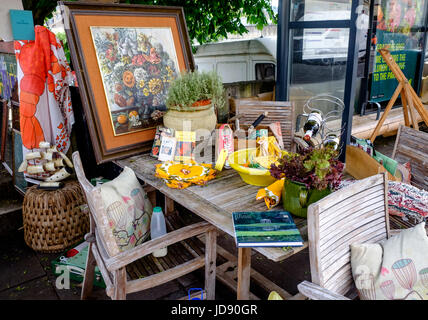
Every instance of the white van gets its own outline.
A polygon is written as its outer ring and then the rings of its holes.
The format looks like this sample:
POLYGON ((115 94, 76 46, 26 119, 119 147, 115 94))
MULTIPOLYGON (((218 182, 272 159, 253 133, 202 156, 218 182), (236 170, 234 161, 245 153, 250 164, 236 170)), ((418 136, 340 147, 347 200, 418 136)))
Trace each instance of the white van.
POLYGON ((269 38, 259 38, 248 40, 227 41, 218 43, 211 43, 198 46, 194 57, 196 66, 199 71, 216 71, 222 78, 224 83, 230 83, 243 81, 262 80, 275 80, 276 66, 276 38, 269 38))

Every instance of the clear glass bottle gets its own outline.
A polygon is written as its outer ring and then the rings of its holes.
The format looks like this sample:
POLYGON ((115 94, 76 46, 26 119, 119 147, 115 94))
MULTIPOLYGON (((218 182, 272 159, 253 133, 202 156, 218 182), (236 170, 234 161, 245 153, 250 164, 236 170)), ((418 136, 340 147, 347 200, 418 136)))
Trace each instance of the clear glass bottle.
MULTIPOLYGON (((166 229, 165 218, 163 214, 162 209, 159 207, 154 207, 153 209, 153 213, 151 219, 150 229, 151 233, 151 239, 154 239, 162 236, 166 234, 167 233, 166 229)), ((167 255, 167 247, 154 251, 153 253, 152 253, 154 257, 162 257, 166 255, 167 255)))
POLYGON ((324 145, 325 147, 329 147, 333 149, 333 150, 337 150, 339 146, 339 137, 335 134, 328 134, 325 139, 324 141, 324 145))

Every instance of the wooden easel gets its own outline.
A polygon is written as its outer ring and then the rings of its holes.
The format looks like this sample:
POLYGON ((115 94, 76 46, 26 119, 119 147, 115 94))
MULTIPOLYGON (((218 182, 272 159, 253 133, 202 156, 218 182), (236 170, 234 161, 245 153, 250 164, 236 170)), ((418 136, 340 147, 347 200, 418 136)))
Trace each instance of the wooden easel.
POLYGON ((410 127, 409 111, 412 124, 414 129, 419 130, 419 128, 414 109, 421 115, 423 121, 428 125, 428 114, 418 96, 410 84, 400 68, 394 60, 387 47, 378 50, 388 66, 395 76, 399 83, 375 129, 370 138, 373 143, 377 136, 384 121, 399 95, 401 94, 405 126, 410 127))

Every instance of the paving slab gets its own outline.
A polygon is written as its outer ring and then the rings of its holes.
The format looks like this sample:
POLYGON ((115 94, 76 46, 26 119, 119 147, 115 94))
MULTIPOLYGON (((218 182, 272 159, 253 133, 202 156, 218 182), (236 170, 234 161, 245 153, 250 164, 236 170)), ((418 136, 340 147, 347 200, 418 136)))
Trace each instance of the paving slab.
POLYGON ((34 251, 25 244, 22 230, 7 236, 0 237, 0 292, 9 288, 21 285, 26 282, 46 275, 46 272, 41 265, 34 251))
POLYGON ((58 297, 47 276, 39 278, 24 283, 17 286, 4 291, 0 291, 0 300, 58 300, 58 297))
POLYGON ((126 295, 128 300, 159 300, 172 295, 172 294, 177 292, 178 298, 177 299, 185 295, 184 291, 177 280, 173 280, 158 286, 142 291, 126 295))

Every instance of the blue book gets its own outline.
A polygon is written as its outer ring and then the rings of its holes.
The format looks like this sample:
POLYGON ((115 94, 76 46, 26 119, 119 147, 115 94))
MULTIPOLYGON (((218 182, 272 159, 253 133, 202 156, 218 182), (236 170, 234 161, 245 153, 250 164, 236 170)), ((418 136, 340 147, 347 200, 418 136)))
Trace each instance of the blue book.
POLYGON ((12 10, 12 8, 9 12, 10 14, 10 18, 12 31, 14 40, 35 40, 34 22, 33 19, 32 11, 28 10, 12 10))
POLYGON ((262 211, 260 212, 233 212, 232 216, 235 233, 235 239, 238 247, 284 247, 288 246, 293 247, 303 246, 303 240, 299 231, 296 226, 290 213, 286 211, 262 211))

